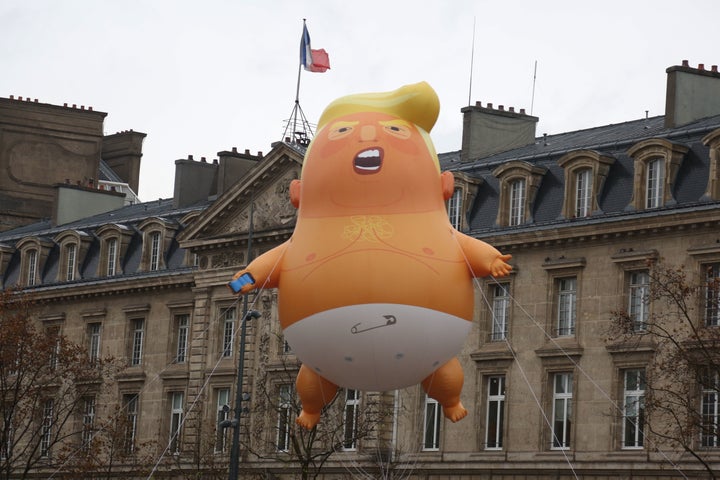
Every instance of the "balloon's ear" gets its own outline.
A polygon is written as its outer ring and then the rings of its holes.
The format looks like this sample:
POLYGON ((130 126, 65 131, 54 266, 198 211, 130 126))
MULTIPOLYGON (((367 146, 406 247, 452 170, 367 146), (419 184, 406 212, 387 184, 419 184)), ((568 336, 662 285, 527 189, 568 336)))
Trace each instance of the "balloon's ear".
POLYGON ((292 204, 295 208, 299 208, 301 193, 301 181, 296 179, 291 181, 290 186, 290 200, 292 204))
POLYGON ((454 177, 452 173, 447 171, 441 173, 441 183, 443 195, 444 200, 447 200, 451 198, 454 192, 454 177))

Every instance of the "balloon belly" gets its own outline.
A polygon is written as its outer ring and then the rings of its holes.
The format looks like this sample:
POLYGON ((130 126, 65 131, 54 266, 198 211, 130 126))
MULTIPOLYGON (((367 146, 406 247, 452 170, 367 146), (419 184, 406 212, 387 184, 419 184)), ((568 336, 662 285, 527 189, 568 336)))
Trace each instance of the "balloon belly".
POLYGON ((442 312, 422 307, 384 303, 346 306, 317 313, 293 324, 284 330, 285 338, 299 359, 308 367, 328 380, 342 387, 366 391, 386 391, 402 388, 419 383, 460 351, 471 328, 470 321, 442 312))

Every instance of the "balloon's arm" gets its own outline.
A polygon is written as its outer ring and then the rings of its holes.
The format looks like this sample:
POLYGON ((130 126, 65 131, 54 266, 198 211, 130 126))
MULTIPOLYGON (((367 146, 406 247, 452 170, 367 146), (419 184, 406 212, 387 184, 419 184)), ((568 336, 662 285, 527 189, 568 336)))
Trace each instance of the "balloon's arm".
POLYGON ((245 294, 257 288, 276 288, 278 284, 280 268, 279 267, 282 256, 286 250, 287 246, 285 243, 264 253, 254 260, 244 269, 236 273, 228 284, 228 286, 235 294, 245 294))
POLYGON ((468 236, 455 230, 455 234, 472 271, 474 276, 479 277, 490 275, 497 277, 502 277, 508 275, 512 270, 512 266, 507 263, 512 257, 510 254, 504 255, 490 245, 480 240, 468 236))

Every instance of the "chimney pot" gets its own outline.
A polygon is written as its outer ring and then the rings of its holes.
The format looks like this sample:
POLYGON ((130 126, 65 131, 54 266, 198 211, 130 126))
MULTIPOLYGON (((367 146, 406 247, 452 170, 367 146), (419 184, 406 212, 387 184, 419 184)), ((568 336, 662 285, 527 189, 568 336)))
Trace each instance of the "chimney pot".
POLYGON ((88 109, 89 111, 93 111, 93 107, 91 106, 89 106, 88 109))
POLYGON ((504 111, 504 105, 498 105, 498 110, 503 111, 504 111))
POLYGON ((72 106, 73 109, 76 109, 77 107, 76 103, 75 105, 74 103, 72 106))
POLYGON ((233 153, 237 153, 237 147, 232 147, 232 151, 233 153))
POLYGON ((482 105, 481 101, 476 101, 476 106, 478 107, 482 107, 482 105))
POLYGON ((34 100, 35 103, 38 103, 38 99, 36 97, 34 100))
POLYGON ((206 158, 207 157, 202 156, 201 158, 201 162, 203 163, 207 163, 206 158))
POLYGON ((514 112, 515 110, 513 106, 510 106, 509 109, 510 112, 514 112))
POLYGON ((285 137, 285 140, 283 140, 287 143, 291 142, 290 141, 290 137, 285 137))
POLYGON ((682 66, 685 67, 689 67, 689 61, 687 60, 682 60, 682 66))
POLYGON ((704 65, 705 64, 702 63, 698 64, 698 70, 702 70, 700 71, 704 70, 704 65))
POLYGON ((81 105, 81 110, 85 110, 85 106, 83 105, 81 105))
POLYGON ((249 149, 245 149, 245 152, 243 152, 247 155, 251 154, 250 153, 249 149))
POLYGON ((193 160, 193 155, 188 155, 188 160, 193 160))
POLYGON ((718 66, 716 65, 712 65, 711 67, 711 71, 714 72, 718 72, 718 66))
POLYGON ((489 109, 493 109, 493 103, 487 103, 487 108, 489 109))
POLYGON ((262 151, 258 151, 257 155, 258 157, 262 157, 263 155, 262 151))
POLYGON ((69 105, 66 103, 64 103, 63 106, 66 107, 69 105))
POLYGON ((213 159, 213 162, 211 162, 215 165, 219 164, 218 163, 218 159, 213 159))
POLYGON ((526 112, 525 108, 521 108, 520 110, 520 114, 525 115, 526 113, 526 112))
POLYGON ((18 100, 21 101, 23 100, 23 97, 22 96, 18 96, 18 100))

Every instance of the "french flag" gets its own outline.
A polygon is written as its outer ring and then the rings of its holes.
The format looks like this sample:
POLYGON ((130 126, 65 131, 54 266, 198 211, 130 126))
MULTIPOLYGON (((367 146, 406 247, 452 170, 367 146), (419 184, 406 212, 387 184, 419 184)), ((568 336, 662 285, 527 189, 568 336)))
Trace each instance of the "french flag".
POLYGON ((317 72, 322 73, 330 69, 329 58, 327 52, 323 49, 312 49, 309 33, 305 24, 304 23, 300 49, 300 63, 306 71, 317 72))

